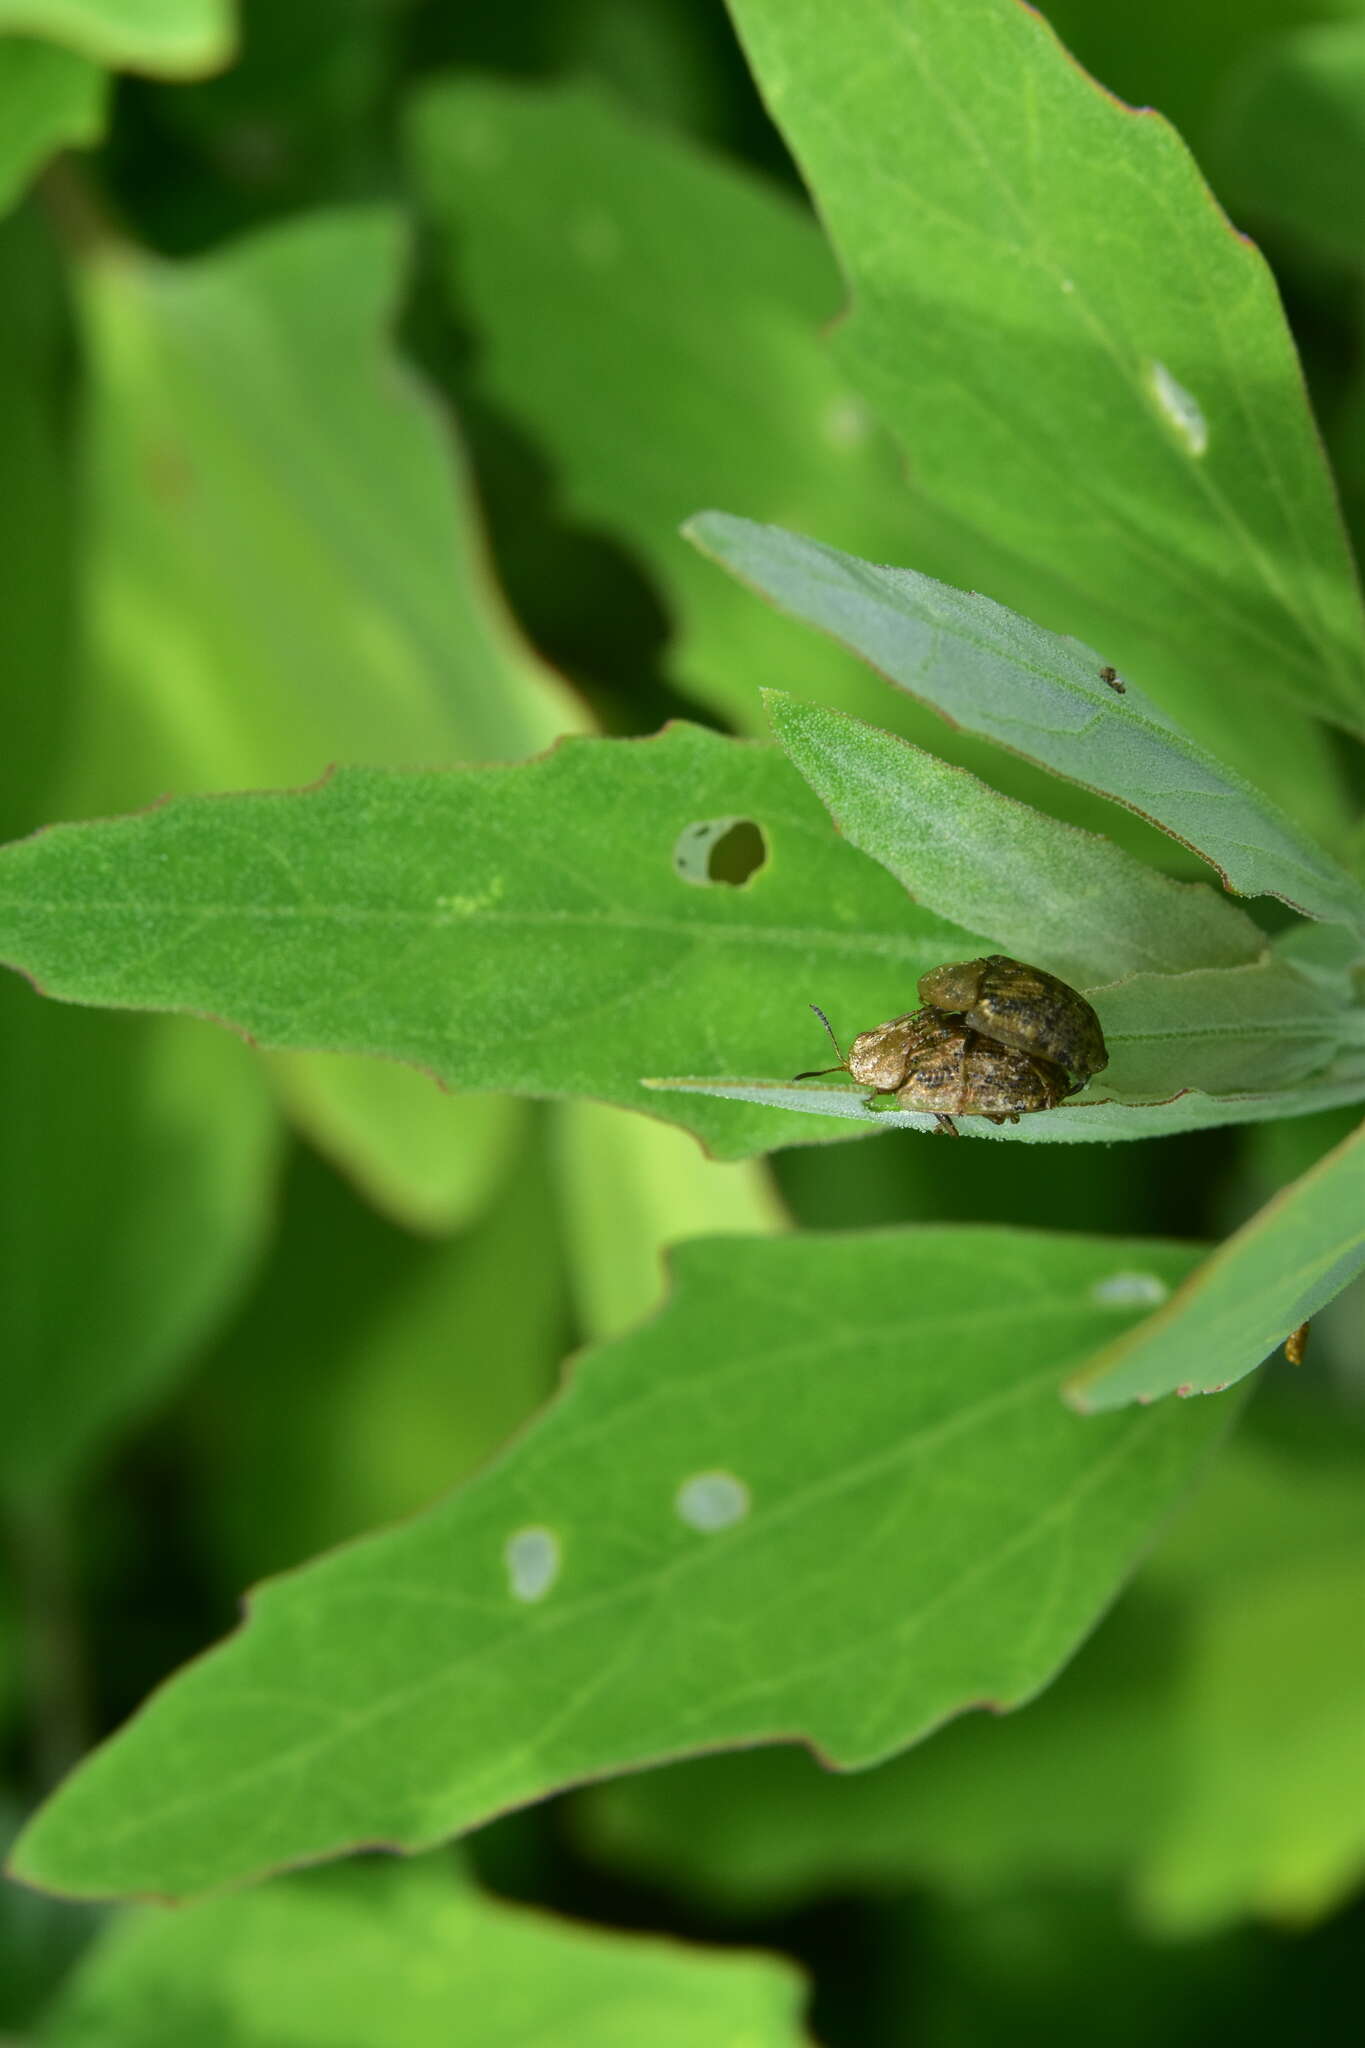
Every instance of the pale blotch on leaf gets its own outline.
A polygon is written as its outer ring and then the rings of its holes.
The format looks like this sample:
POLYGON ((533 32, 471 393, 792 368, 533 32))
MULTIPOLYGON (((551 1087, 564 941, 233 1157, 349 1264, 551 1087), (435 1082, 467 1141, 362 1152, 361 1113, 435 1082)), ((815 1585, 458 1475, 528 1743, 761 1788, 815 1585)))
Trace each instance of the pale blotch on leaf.
POLYGON ((1068 294, 1074 293, 1075 289, 1075 285, 1073 280, 1064 276, 1060 281, 1060 288, 1063 293, 1068 294))
POLYGON ((710 1533, 730 1527, 744 1519, 750 1509, 750 1496, 747 1485, 723 1469, 693 1474, 678 1489, 675 1504, 680 1519, 690 1527, 704 1533, 710 1533))
POLYGON ((1191 455, 1202 457, 1207 450, 1209 439, 1207 420, 1197 400, 1172 375, 1161 361, 1153 360, 1148 363, 1145 374, 1148 391, 1163 418, 1173 428, 1191 455))
POLYGON ((541 1526, 529 1526, 512 1533, 503 1549, 510 1593, 519 1601, 533 1603, 545 1597, 559 1577, 561 1566, 561 1550, 558 1538, 552 1530, 541 1526))
POLYGON ((853 396, 845 394, 838 398, 826 408, 823 418, 823 430, 827 442, 837 450, 854 450, 864 445, 868 438, 871 423, 867 409, 853 396))
POLYGON ((1119 1271, 1095 1282, 1091 1289, 1091 1298, 1100 1305, 1126 1308, 1133 1307, 1155 1307, 1165 1302, 1170 1292, 1168 1285, 1156 1274, 1138 1271, 1119 1271))
POLYGON ((767 862, 767 847, 761 829, 751 820, 739 817, 724 817, 690 823, 678 836, 673 849, 673 867, 680 879, 695 886, 725 885, 741 886, 767 862))

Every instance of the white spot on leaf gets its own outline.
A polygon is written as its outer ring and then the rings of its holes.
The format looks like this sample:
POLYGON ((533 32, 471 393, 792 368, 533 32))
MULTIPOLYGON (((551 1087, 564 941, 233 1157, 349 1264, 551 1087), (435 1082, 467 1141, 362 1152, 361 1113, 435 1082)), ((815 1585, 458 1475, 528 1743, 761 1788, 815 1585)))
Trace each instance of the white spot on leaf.
POLYGON ((503 1547, 510 1593, 519 1601, 533 1603, 545 1597, 557 1580, 561 1570, 561 1551, 558 1538, 552 1530, 541 1526, 529 1526, 516 1531, 503 1547))
POLYGON ((1206 453, 1209 440, 1208 422, 1197 400, 1172 375, 1161 361, 1153 360, 1147 364, 1146 375, 1147 388, 1161 415, 1174 430, 1190 454, 1200 458, 1206 453))
POLYGON ((1075 292, 1075 285, 1072 279, 1064 277, 1060 281, 1060 288, 1063 293, 1070 294, 1075 292))
POLYGON ((1166 1302, 1170 1292, 1168 1285, 1157 1275, 1139 1271, 1119 1271, 1094 1283, 1091 1290, 1091 1298, 1101 1306, 1130 1307, 1154 1307, 1166 1302))
POLYGON ((703 1533, 711 1533, 734 1525, 744 1519, 750 1508, 749 1489, 740 1479, 722 1469, 690 1475, 678 1489, 675 1504, 680 1519, 689 1526, 703 1533))
POLYGON ((846 394, 838 398, 826 409, 823 420, 825 439, 837 450, 851 450, 862 446, 867 440, 871 425, 868 411, 855 397, 846 394))

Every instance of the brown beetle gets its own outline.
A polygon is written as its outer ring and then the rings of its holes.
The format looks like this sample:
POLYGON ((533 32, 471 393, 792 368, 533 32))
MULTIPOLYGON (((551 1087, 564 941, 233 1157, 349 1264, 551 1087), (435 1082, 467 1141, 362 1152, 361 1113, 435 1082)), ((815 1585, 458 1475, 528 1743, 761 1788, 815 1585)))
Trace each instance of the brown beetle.
MULTIPOLYGON (((907 1014, 859 1035, 836 1067, 795 1076, 799 1080, 842 1070, 873 1090, 868 1108, 932 1112, 942 1133, 957 1136, 952 1116, 981 1114, 994 1123, 1017 1122, 1020 1115, 1054 1107, 1071 1091, 1067 1074, 1047 1059, 987 1039, 959 1019, 930 1008, 907 1014)), ((839 1052, 834 1032, 819 1006, 812 1006, 839 1052)))
POLYGON ((1126 685, 1112 665, 1104 665, 1099 671, 1100 679, 1118 694, 1126 694, 1126 685))
POLYGON ((1034 966, 999 954, 936 968, 920 978, 917 988, 921 1001, 939 1011, 960 1017, 967 1026, 1000 1046, 1029 1053, 1065 1070, 1074 1080, 1067 1093, 1073 1093, 1109 1063, 1100 1022, 1092 1006, 1064 981, 1034 966))

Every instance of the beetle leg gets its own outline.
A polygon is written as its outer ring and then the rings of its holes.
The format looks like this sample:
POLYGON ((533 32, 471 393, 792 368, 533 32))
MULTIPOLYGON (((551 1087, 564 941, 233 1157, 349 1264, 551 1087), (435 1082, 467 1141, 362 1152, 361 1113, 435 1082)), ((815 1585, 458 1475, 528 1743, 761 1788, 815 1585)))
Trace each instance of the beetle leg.
POLYGON ((944 1114, 935 1114, 936 1134, 941 1134, 956 1138, 959 1134, 952 1118, 944 1114))

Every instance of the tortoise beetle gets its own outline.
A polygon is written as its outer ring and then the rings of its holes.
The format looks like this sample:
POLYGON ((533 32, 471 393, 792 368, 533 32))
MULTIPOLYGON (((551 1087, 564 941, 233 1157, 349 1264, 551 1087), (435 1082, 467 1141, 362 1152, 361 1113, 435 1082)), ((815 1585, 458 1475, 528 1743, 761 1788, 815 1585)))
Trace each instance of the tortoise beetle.
MULTIPOLYGON (((969 1027, 961 1017, 946 1015, 930 1007, 899 1017, 856 1037, 838 1066, 797 1075, 798 1080, 843 1070, 873 1091, 865 1106, 875 1110, 923 1111, 934 1115, 939 1132, 957 1137, 953 1116, 982 1115, 995 1124, 1018 1121, 1020 1115, 1055 1107, 1071 1090, 1067 1073, 1038 1054, 1000 1044, 969 1027)), ((837 1039, 822 1010, 811 1005, 840 1053, 837 1039)))
POLYGON ((1034 1055, 1066 1071, 1073 1083, 1064 1093, 1074 1093, 1109 1063, 1100 1022, 1092 1006, 1070 985, 1041 969, 1001 954, 932 969, 918 980, 920 1001, 940 1012, 957 1016, 969 1027, 1000 1046, 1034 1055))

